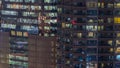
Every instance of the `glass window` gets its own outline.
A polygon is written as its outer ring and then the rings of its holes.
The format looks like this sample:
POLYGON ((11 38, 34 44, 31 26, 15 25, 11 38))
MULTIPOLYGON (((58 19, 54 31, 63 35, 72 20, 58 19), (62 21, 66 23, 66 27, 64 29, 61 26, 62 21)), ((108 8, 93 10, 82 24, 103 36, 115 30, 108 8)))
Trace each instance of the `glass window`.
POLYGON ((1 10, 1 14, 6 15, 18 15, 18 12, 17 11, 13 11, 1 10))
POLYGON ((92 32, 88 32, 88 37, 91 38, 95 38, 96 37, 96 33, 92 32))
POLYGON ((116 60, 120 61, 120 55, 117 55, 116 58, 116 60))
POLYGON ((97 15, 98 14, 97 10, 87 10, 87 15, 97 15))
POLYGON ((16 25, 12 24, 3 24, 2 22, 1 27, 4 28, 15 29, 16 29, 16 25))
POLYGON ((14 35, 12 36, 16 35, 15 31, 11 31, 11 35, 14 35))
POLYGON ((120 40, 116 40, 116 46, 120 45, 120 40))
POLYGON ((87 46, 96 46, 97 44, 97 40, 87 40, 87 46))
POLYGON ((62 8, 57 8, 58 13, 62 13, 62 8))
POLYGON ((117 47, 115 53, 120 53, 120 47, 117 47))
POLYGON ((48 26, 44 26, 44 30, 50 30, 50 27, 48 26))
POLYGON ((23 32, 23 36, 26 37, 28 37, 28 32, 23 32))
POLYGON ((33 12, 23 12, 23 16, 28 16, 37 17, 38 16, 37 13, 33 12))
POLYGON ((96 25, 86 25, 86 30, 89 31, 97 31, 97 27, 99 26, 96 25))
POLYGON ((116 33, 116 37, 120 37, 120 33, 118 33, 120 32, 116 33))
POLYGON ((88 23, 97 23, 98 22, 98 18, 95 17, 91 18, 93 17, 88 17, 87 20, 88 23))
POLYGON ((50 17, 57 17, 57 13, 53 13, 49 12, 51 13, 45 13, 45 16, 50 17))
POLYGON ((120 15, 120 10, 115 10, 114 14, 115 12, 115 15, 120 15))
POLYGON ((104 19, 102 18, 98 18, 98 23, 104 23, 104 19))
POLYGON ((105 6, 104 2, 98 2, 98 7, 100 8, 104 8, 105 6))
POLYGON ((82 33, 77 33, 77 37, 80 38, 82 37, 82 33))
POLYGON ((23 2, 23 0, 6 0, 4 1, 13 2, 23 2))
POLYGON ((116 8, 120 8, 120 3, 115 3, 114 6, 116 8))
POLYGON ((87 7, 90 8, 96 8, 97 6, 97 2, 96 2, 90 1, 92 2, 87 2, 87 7))
POLYGON ((21 23, 30 23, 37 24, 38 22, 38 20, 36 19, 31 19, 23 18, 19 18, 17 21, 21 23))
POLYGON ((75 63, 74 68, 85 68, 87 66, 83 64, 76 64, 75 63))
POLYGON ((112 31, 114 27, 112 26, 114 25, 109 25, 108 27, 108 25, 104 27, 104 30, 107 31, 112 31))
POLYGON ((97 56, 95 55, 89 55, 86 57, 86 61, 96 61, 97 60, 97 56))
POLYGON ((105 32, 107 33, 99 33, 99 38, 113 38, 114 34, 115 33, 109 33, 105 32))
POLYGON ((112 3, 108 3, 107 6, 109 8, 113 8, 114 6, 114 4, 112 3))
POLYGON ((113 53, 114 49, 112 48, 99 48, 98 51, 101 55, 102 54, 113 53))
POLYGON ((112 18, 107 18, 107 22, 110 23, 112 23, 114 19, 112 18))
POLYGON ((113 41, 112 40, 108 40, 108 44, 112 46, 113 45, 113 41))
POLYGON ((72 24, 62 23, 62 28, 72 28, 72 24))
POLYGON ((87 64, 86 68, 97 68, 97 63, 90 63, 92 62, 88 63, 87 64))
POLYGON ((22 36, 22 32, 17 31, 19 32, 15 33, 18 35, 16 36, 22 36))
POLYGON ((114 23, 116 23, 120 24, 120 17, 114 17, 114 23))
POLYGON ((44 3, 55 3, 59 0, 44 0, 44 3))
POLYGON ((98 68, 113 68, 113 63, 98 63, 98 68))
POLYGON ((30 3, 28 2, 34 3, 36 1, 34 0, 23 0, 27 3, 30 3))
POLYGON ((44 6, 44 9, 47 10, 57 10, 57 7, 55 6, 44 6))
POLYGON ((98 61, 113 61, 113 56, 99 56, 98 59, 98 61))

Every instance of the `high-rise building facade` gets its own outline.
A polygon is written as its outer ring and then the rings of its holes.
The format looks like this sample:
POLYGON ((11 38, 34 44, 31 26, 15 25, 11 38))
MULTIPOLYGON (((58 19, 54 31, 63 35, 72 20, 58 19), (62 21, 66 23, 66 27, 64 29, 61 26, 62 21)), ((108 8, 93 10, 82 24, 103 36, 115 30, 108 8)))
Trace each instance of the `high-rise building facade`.
POLYGON ((56 66, 55 58, 57 57, 55 55, 56 49, 55 50, 56 42, 54 41, 56 41, 55 37, 47 37, 47 38, 34 35, 28 35, 28 33, 24 31, 19 31, 13 30, 9 33, 10 32, 0 32, 0 67, 3 68, 55 68, 56 66))
POLYGON ((60 26, 58 28, 58 32, 59 36, 58 38, 57 57, 57 67, 60 68, 119 68, 120 66, 120 1, 118 0, 62 0, 59 2, 58 9, 58 22, 60 26))
POLYGON ((57 8, 56 3, 57 5, 57 0, 51 0, 53 1, 49 0, 0 0, 0 4, 1 14, 0 12, 1 25, 0 27, 2 31, 9 31, 11 29, 24 30, 28 31, 29 34, 36 34, 40 36, 42 35, 43 36, 55 36, 56 32, 57 14, 57 8))
POLYGON ((57 31, 57 8, 56 3, 57 5, 57 0, 0 0, 0 39, 0 67, 3 68, 55 68, 55 48, 56 38, 55 38, 57 31))

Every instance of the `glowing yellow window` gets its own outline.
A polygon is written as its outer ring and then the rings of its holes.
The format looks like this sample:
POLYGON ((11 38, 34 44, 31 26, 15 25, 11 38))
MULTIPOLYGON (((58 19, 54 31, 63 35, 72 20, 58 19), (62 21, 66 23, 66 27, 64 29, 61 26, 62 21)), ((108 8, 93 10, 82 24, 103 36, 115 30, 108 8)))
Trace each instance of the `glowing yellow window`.
POLYGON ((117 37, 120 37, 120 33, 117 33, 117 37))
POLYGON ((11 35, 15 35, 15 31, 11 31, 11 35))
POLYGON ((62 28, 65 28, 65 23, 62 23, 62 28))
POLYGON ((114 19, 114 23, 119 23, 120 25, 120 17, 115 17, 114 19))
POLYGON ((24 37, 27 37, 28 35, 27 31, 26 33, 25 31, 23 34, 24 37))
POLYGON ((120 45, 120 40, 116 40, 116 45, 120 45))
POLYGON ((120 47, 119 46, 116 50, 116 53, 120 53, 120 47))
POLYGON ((88 35, 88 37, 94 37, 94 33, 93 32, 89 32, 88 35))
POLYGON ((108 44, 112 46, 113 41, 111 39, 110 41, 109 39, 108 44))
POLYGON ((82 33, 77 33, 77 37, 81 38, 82 37, 82 33))
POLYGON ((22 32, 19 32, 18 30, 17 35, 18 36, 22 36, 22 32))
POLYGON ((110 48, 110 52, 113 52, 115 50, 112 48, 110 48))
POLYGON ((115 8, 120 8, 120 3, 116 3, 115 6, 115 8))

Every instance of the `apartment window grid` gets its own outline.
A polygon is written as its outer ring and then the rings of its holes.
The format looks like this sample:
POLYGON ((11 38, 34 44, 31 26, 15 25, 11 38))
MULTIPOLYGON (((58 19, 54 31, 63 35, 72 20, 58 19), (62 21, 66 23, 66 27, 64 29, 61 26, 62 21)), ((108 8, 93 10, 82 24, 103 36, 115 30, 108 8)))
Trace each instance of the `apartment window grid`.
MULTIPOLYGON (((60 42, 65 42, 59 46, 61 47, 59 48, 64 49, 64 48, 66 49, 62 51, 64 55, 65 54, 67 53, 69 55, 65 55, 64 59, 68 59, 69 60, 64 60, 63 64, 67 63, 65 64, 67 65, 63 65, 63 67, 66 66, 64 67, 82 68, 90 67, 99 68, 108 68, 106 67, 113 68, 117 68, 117 66, 119 66, 119 46, 116 47, 116 43, 114 43, 117 39, 117 45, 119 42, 118 43, 119 35, 119 17, 118 15, 116 16, 114 12, 114 9, 119 8, 119 1, 116 5, 116 2, 112 0, 108 1, 107 0, 103 1, 100 0, 96 1, 91 0, 91 1, 86 0, 86 6, 84 6, 85 10, 85 14, 81 15, 83 14, 77 15, 79 14, 73 15, 75 14, 71 14, 70 15, 69 10, 76 10, 73 12, 77 14, 78 9, 76 9, 78 6, 74 8, 73 6, 72 9, 70 5, 68 8, 67 6, 66 11, 62 17, 60 22, 62 23, 61 26, 61 35, 60 42), (84 23, 78 23, 78 21, 76 21, 76 17, 82 17, 82 19, 84 18, 88 21, 84 23), (91 52, 95 53, 90 55, 90 54, 86 52, 86 48, 95 48, 95 51, 97 52, 91 51, 91 52), (76 59, 80 54, 84 54, 83 57, 84 55, 86 56, 82 58, 82 57, 77 58, 78 60, 77 59, 78 64, 75 64, 76 60, 70 60, 72 59, 76 59), (78 48, 78 52, 80 52, 81 53, 76 55, 74 52, 74 44, 75 46, 76 44, 75 48, 76 46, 78 48), (67 27, 66 29, 66 23, 71 23, 72 25, 72 27, 68 29, 67 27), (63 36, 67 31, 71 31, 67 35, 63 36), (86 62, 85 65, 81 65, 82 62, 86 62), (92 61, 96 61, 98 63, 92 63, 92 61), (80 47, 79 46, 81 46, 81 48, 84 50, 79 50, 80 47), (67 43, 68 48, 68 50, 66 46, 66 45, 67 43), (68 43, 70 42, 74 43, 72 44, 68 43), (103 62, 106 61, 106 63, 103 62), (68 39, 67 36, 69 37, 68 39), (85 45, 83 46, 80 45, 85 45), (89 3, 90 1, 90 5, 89 3), (66 41, 66 37, 67 39, 66 41), (96 56, 95 54, 96 52, 96 56), (117 52, 117 56, 116 54, 117 52), (93 46, 94 45, 96 46, 93 46)), ((80 9, 83 10, 83 6, 80 5, 79 8, 80 9)), ((67 2, 67 0, 65 1, 61 1, 63 2, 67 2)), ((76 1, 78 4, 79 2, 79 1, 76 1)), ((63 7, 61 8, 64 8, 63 4, 62 5, 63 7)), ((75 1, 73 1, 71 2, 75 2, 75 1)), ((81 2, 82 4, 82 1, 80 1, 81 2)), ((118 11, 116 12, 118 13, 118 11)), ((58 16, 60 16, 59 14, 58 16)), ((80 18, 79 19, 80 21, 80 18)))
POLYGON ((0 2, 2 7, 1 10, 1 18, 2 16, 1 20, 5 22, 0 22, 3 23, 6 25, 7 25, 7 23, 10 23, 10 24, 8 24, 8 26, 11 25, 12 24, 11 23, 15 23, 13 24, 18 27, 13 28, 7 27, 7 26, 5 27, 2 25, 1 26, 2 29, 1 30, 5 31, 9 31, 9 29, 13 29, 24 30, 28 31, 29 34, 36 34, 40 36, 47 36, 45 37, 52 36, 56 36, 57 30, 57 8, 56 6, 57 0, 51 0, 53 1, 48 0, 42 1, 44 0, 1 0, 1 2, 0 2), (44 29, 44 25, 46 28, 46 26, 49 27, 50 25, 50 29, 48 30, 44 29), (42 18, 43 20, 43 17, 42 16, 44 16, 44 21, 41 20, 41 16, 42 18), (13 21, 6 21, 10 19, 13 21), (30 26, 30 25, 34 25, 35 26, 30 26), (19 25, 17 24, 22 23, 19 25), (41 27, 42 25, 43 27, 41 27))

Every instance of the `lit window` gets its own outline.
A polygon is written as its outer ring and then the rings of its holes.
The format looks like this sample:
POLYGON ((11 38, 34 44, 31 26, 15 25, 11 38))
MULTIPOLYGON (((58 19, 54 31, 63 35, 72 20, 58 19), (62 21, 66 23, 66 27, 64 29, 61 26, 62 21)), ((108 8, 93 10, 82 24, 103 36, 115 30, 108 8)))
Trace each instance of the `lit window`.
POLYGON ((44 26, 44 30, 50 30, 50 27, 48 26, 44 26))
POLYGON ((45 13, 45 16, 50 17, 57 17, 57 13, 45 13))
POLYGON ((104 26, 98 26, 98 31, 100 31, 104 29, 104 26))
POLYGON ((15 29, 16 27, 16 25, 12 24, 3 24, 2 22, 1 27, 4 28, 15 29))
POLYGON ((120 55, 117 55, 116 58, 116 60, 120 61, 120 55))
POLYGON ((113 18, 107 18, 107 22, 109 23, 113 22, 113 18))
POLYGON ((24 32, 23 35, 24 37, 28 37, 28 33, 26 32, 24 32))
POLYGON ((97 2, 87 2, 87 7, 92 8, 93 8, 97 7, 97 2))
POLYGON ((34 3, 36 1, 34 0, 25 0, 26 3, 30 3, 28 2, 34 3))
POLYGON ((113 41, 112 40, 108 40, 108 44, 112 46, 113 41))
POLYGON ((18 30, 17 35, 18 36, 22 36, 22 32, 19 32, 18 30))
POLYGON ((95 33, 93 32, 88 32, 88 37, 92 38, 95 37, 95 33))
POLYGON ((115 17, 114 19, 114 23, 119 23, 120 25, 120 17, 115 17))
POLYGON ((66 27, 64 22, 63 24, 62 22, 62 28, 65 28, 66 27))
POLYGON ((77 37, 80 38, 82 37, 82 33, 77 33, 77 37))
POLYGON ((116 46, 120 45, 120 40, 116 40, 116 46))
POLYGON ((15 35, 15 31, 11 31, 11 35, 15 35))
POLYGON ((110 47, 109 52, 113 52, 114 50, 115 49, 111 48, 110 47))
POLYGON ((115 52, 118 53, 120 53, 120 47, 117 47, 115 52))
POLYGON ((104 2, 98 2, 98 7, 102 8, 106 7, 105 6, 104 2))
POLYGON ((62 8, 57 8, 58 13, 62 13, 62 8))
POLYGON ((100 19, 102 18, 98 19, 98 23, 104 23, 104 19, 100 19))
POLYGON ((31 10, 41 10, 41 6, 37 6, 31 5, 31 10))
POLYGON ((66 24, 66 28, 71 28, 72 26, 72 24, 66 24))
POLYGON ((117 37, 120 37, 120 33, 117 33, 117 37))
POLYGON ((53 3, 57 2, 57 0, 44 0, 44 3, 53 3))
POLYGON ((50 35, 48 33, 44 33, 44 36, 47 37, 50 35))
POLYGON ((107 7, 109 8, 113 8, 114 6, 114 4, 112 3, 108 3, 107 7))
POLYGON ((6 15, 18 15, 18 12, 17 11, 13 11, 1 10, 1 14, 6 15))
POLYGON ((47 10, 56 10, 58 8, 54 6, 44 6, 44 9, 47 10))
POLYGON ((120 3, 115 3, 114 6, 116 8, 120 8, 120 3))
POLYGON ((91 25, 87 25, 86 28, 86 30, 91 31, 96 31, 97 30, 97 26, 95 25, 96 26, 91 25))
POLYGON ((37 17, 38 16, 37 13, 33 12, 23 12, 23 16, 28 16, 37 17))
POLYGON ((6 0, 4 1, 13 2, 23 2, 23 0, 6 0))
POLYGON ((97 68, 97 63, 87 63, 87 68, 97 68))

